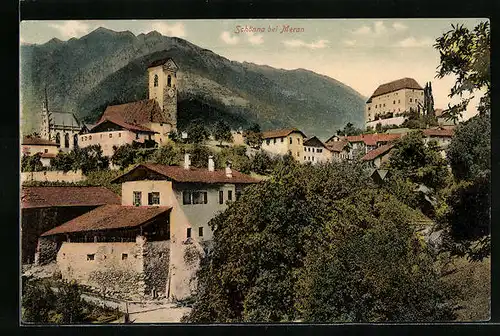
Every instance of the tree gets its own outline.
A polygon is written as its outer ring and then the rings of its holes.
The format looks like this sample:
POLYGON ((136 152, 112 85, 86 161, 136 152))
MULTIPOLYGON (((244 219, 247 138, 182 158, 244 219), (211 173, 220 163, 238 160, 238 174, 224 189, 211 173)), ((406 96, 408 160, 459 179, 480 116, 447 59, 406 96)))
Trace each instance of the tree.
POLYGON ((216 154, 215 159, 215 163, 217 167, 222 168, 226 166, 226 161, 231 161, 232 165, 234 169, 243 173, 250 173, 251 163, 249 158, 246 153, 246 146, 234 146, 236 147, 223 148, 220 152, 216 154))
POLYGON ((124 169, 131 165, 135 163, 136 159, 136 151, 131 144, 125 144, 119 147, 113 146, 114 152, 111 157, 111 161, 114 165, 118 166, 122 169, 124 169))
POLYGON ((22 320, 26 323, 47 323, 49 320, 50 311, 54 309, 55 295, 47 284, 40 285, 34 280, 23 276, 22 295, 21 307, 22 309, 22 320))
POLYGON ((258 174, 265 175, 267 175, 271 173, 275 166, 274 161, 267 152, 261 150, 257 152, 256 152, 251 159, 250 170, 258 174))
POLYGON ((159 164, 170 165, 179 165, 182 159, 182 153, 180 148, 174 143, 168 143, 160 147, 159 147, 152 157, 152 161, 159 164))
POLYGON ((83 322, 85 318, 83 302, 81 298, 81 291, 79 287, 73 280, 72 282, 63 282, 61 286, 59 286, 57 295, 57 299, 55 303, 55 307, 56 311, 60 314, 60 319, 56 322, 63 324, 79 323, 83 322))
POLYGON ((249 128, 244 131, 243 136, 245 140, 245 144, 255 149, 259 149, 262 144, 262 133, 259 125, 255 123, 249 128))
POLYGON ((491 117, 486 116, 476 116, 468 120, 456 128, 450 144, 447 149, 447 158, 452 169, 453 174, 457 180, 472 180, 490 171, 491 167, 491 117))
POLYGON ((359 135, 363 133, 363 130, 360 129, 355 127, 354 126, 352 123, 348 122, 344 128, 343 130, 337 130, 337 135, 342 136, 350 136, 359 135))
POLYGON ((37 153, 33 155, 26 155, 25 153, 22 157, 21 162, 21 171, 24 172, 30 172, 41 171, 44 169, 43 165, 41 161, 41 153, 37 153))
POLYGON ((196 144, 200 144, 207 140, 209 137, 209 133, 203 123, 198 120, 199 121, 192 121, 187 130, 188 137, 187 140, 188 143, 196 144))
POLYGON ((422 184, 432 189, 436 190, 445 186, 448 178, 448 172, 446 160, 441 155, 438 147, 436 141, 429 141, 426 145, 423 140, 423 134, 419 130, 408 134, 397 141, 393 149, 388 163, 388 167, 393 170, 400 172, 403 177, 408 179, 412 182, 418 184, 422 184))
POLYGON ((436 78, 442 78, 448 75, 452 75, 456 76, 456 81, 450 92, 449 97, 452 98, 457 96, 461 98, 459 103, 449 107, 444 116, 450 120, 458 120, 464 110, 465 111, 472 97, 463 97, 464 92, 471 95, 475 92, 484 91, 484 94, 480 100, 478 111, 482 114, 490 114, 490 108, 491 83, 490 64, 490 27, 489 22, 482 22, 471 30, 461 25, 452 25, 452 29, 447 32, 437 39, 434 47, 440 52, 440 64, 437 71, 436 78))
POLYGON ((59 152, 55 157, 51 159, 51 167, 55 169, 56 170, 60 170, 66 172, 70 171, 71 170, 76 170, 81 168, 77 165, 76 157, 73 152, 66 153, 62 152, 59 152))
POLYGON ((382 131, 382 125, 381 123, 377 123, 376 126, 375 130, 376 130, 377 133, 381 133, 382 131))
POLYGON ((105 170, 109 168, 109 157, 103 156, 103 152, 100 145, 98 144, 96 145, 92 145, 84 148, 80 148, 74 149, 71 153, 75 158, 75 164, 85 175, 89 172, 94 171, 105 170))
MULTIPOLYGON (((324 309, 341 297, 346 299, 335 303, 340 311, 345 311, 352 321, 377 321, 402 320, 408 316, 417 316, 419 320, 447 318, 446 295, 440 295, 441 285, 431 265, 425 248, 417 248, 414 233, 409 228, 417 214, 390 195, 372 184, 361 164, 340 163, 302 166, 290 157, 284 157, 278 164, 268 180, 246 188, 240 200, 211 220, 209 224, 214 231, 213 245, 202 260, 198 275, 196 299, 193 309, 185 320, 198 323, 217 322, 264 322, 293 321, 297 319, 322 320, 312 318, 311 312, 324 309), (342 240, 364 247, 366 254, 351 260, 340 255, 344 249, 338 249, 339 256, 331 258, 346 266, 342 276, 354 278, 346 288, 330 287, 322 292, 308 286, 308 280, 318 283, 328 274, 314 271, 314 267, 309 267, 318 256, 326 256, 342 240), (357 299, 368 301, 363 295, 376 298, 372 307, 382 306, 386 309, 378 315, 362 314, 363 305, 352 305, 348 300, 350 293, 357 299), (376 261, 377 273, 371 274, 369 269, 352 275, 348 274, 361 261, 367 266, 376 261), (393 267, 399 268, 405 279, 395 290, 391 288, 399 279, 390 276, 393 267), (376 255, 369 257, 370 244, 382 245, 376 255), (353 239, 359 235, 364 238, 362 244, 353 239), (372 227, 377 229, 378 236, 371 232, 372 227), (386 254, 394 254, 386 259, 386 254)), ((340 315, 327 315, 329 320, 337 319, 340 315)))
POLYGON ((228 142, 232 142, 233 139, 230 127, 227 123, 221 120, 215 124, 213 132, 214 140, 219 141, 221 146, 223 141, 228 142))

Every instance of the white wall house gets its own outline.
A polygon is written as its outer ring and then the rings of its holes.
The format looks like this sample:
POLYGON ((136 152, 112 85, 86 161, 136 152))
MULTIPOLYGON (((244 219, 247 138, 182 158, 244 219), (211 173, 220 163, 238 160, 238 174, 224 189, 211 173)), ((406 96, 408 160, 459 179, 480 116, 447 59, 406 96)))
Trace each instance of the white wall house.
POLYGON ((289 129, 275 130, 263 132, 261 149, 271 154, 278 155, 284 155, 290 152, 293 157, 300 162, 303 162, 303 153, 304 149, 303 144, 306 137, 303 132, 295 128, 291 128, 289 129))
POLYGON ((304 141, 303 162, 309 162, 313 164, 324 163, 332 160, 332 152, 315 136, 314 136, 304 141))

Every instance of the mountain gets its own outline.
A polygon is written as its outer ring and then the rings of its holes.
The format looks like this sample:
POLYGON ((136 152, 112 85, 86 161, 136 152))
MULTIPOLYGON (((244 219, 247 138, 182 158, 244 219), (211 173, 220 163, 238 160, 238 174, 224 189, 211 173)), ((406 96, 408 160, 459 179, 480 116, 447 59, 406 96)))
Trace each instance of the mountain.
POLYGON ((200 119, 209 124, 218 119, 224 119, 234 127, 244 127, 257 121, 264 130, 279 127, 295 126, 301 129, 308 135, 315 135, 325 139, 348 122, 362 125, 365 98, 351 88, 336 80, 304 69, 288 70, 278 69, 268 66, 231 61, 209 50, 201 48, 183 39, 163 36, 155 31, 145 34, 135 35, 129 31, 117 32, 103 28, 99 28, 84 37, 62 41, 55 38, 42 45, 21 45, 21 70, 20 74, 23 129, 28 132, 37 125, 45 86, 48 93, 50 109, 71 112, 83 119, 90 121, 97 119, 108 104, 123 103, 147 98, 147 65, 154 60, 171 56, 180 68, 178 75, 179 100, 178 107, 178 124, 181 129, 194 119, 200 119))

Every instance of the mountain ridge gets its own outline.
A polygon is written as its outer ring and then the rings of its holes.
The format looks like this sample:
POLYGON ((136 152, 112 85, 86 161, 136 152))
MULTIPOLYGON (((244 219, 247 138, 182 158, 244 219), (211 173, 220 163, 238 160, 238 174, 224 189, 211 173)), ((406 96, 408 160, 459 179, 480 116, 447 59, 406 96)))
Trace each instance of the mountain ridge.
POLYGON ((209 124, 220 118, 225 119, 234 127, 245 127, 256 121, 265 129, 293 126, 303 129, 306 134, 326 138, 349 121, 358 125, 362 124, 364 109, 364 97, 350 87, 333 78, 302 68, 290 70, 246 62, 233 61, 181 38, 164 36, 156 31, 135 35, 129 31, 118 32, 100 27, 83 37, 62 41, 55 38, 41 45, 21 45, 21 103, 23 114, 23 129, 32 130, 38 121, 44 87, 48 88, 49 106, 55 106, 90 121, 102 113, 106 105, 127 102, 147 98, 147 67, 150 62, 159 58, 172 57, 179 66, 179 127, 185 127, 193 117, 209 124))

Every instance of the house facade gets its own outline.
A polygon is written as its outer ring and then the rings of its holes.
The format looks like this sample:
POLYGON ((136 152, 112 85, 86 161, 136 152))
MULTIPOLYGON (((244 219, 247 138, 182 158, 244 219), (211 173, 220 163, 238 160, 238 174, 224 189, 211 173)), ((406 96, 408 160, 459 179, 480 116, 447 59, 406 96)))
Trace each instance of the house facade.
POLYGON ((26 155, 30 156, 39 153, 41 154, 40 160, 43 166, 46 167, 50 166, 50 160, 56 156, 59 151, 60 146, 56 143, 52 141, 41 138, 31 137, 23 137, 21 144, 21 151, 22 155, 26 155))
POLYGON ((177 75, 178 67, 171 57, 153 62, 147 67, 148 77, 148 99, 119 105, 108 106, 97 123, 85 134, 80 135, 79 140, 82 147, 98 144, 102 147, 104 155, 111 156, 114 152, 113 147, 118 147, 125 144, 131 144, 135 141, 142 143, 147 140, 153 140, 161 145, 168 141, 168 136, 171 131, 177 130, 177 75))
POLYGON ((322 163, 328 162, 332 160, 332 152, 315 136, 314 136, 304 141, 304 145, 303 162, 309 162, 313 164, 322 163))
POLYGON ((285 155, 289 152, 297 161, 303 162, 304 147, 303 145, 306 135, 301 131, 295 128, 286 129, 267 131, 262 133, 262 137, 263 141, 261 147, 265 151, 273 155, 285 155))
POLYGON ((371 127, 375 128, 377 123, 384 125, 399 125, 403 123, 405 119, 403 113, 412 110, 418 111, 419 107, 419 103, 422 104, 424 99, 424 89, 412 78, 403 78, 391 82, 380 85, 371 96, 366 103, 365 110, 365 119, 366 127, 371 127))
POLYGON ((345 140, 341 140, 337 137, 333 137, 326 145, 332 154, 332 161, 339 162, 348 160, 352 160, 352 147, 349 142, 345 140))
POLYGON ((206 168, 195 168, 190 166, 189 155, 186 155, 183 167, 145 163, 138 166, 111 182, 122 184, 121 206, 98 209, 43 234, 42 240, 52 240, 52 250, 57 249, 57 261, 64 279, 73 279, 97 289, 102 289, 114 285, 101 280, 107 278, 117 279, 117 286, 112 291, 133 291, 121 294, 149 295, 153 287, 147 283, 157 276, 161 279, 154 286, 154 291, 171 299, 181 299, 189 296, 194 288, 193 280, 200 259, 214 234, 207 224, 216 214, 226 209, 228 203, 238 199, 244 187, 259 181, 231 169, 230 164, 224 170, 217 170, 211 157, 206 168), (165 259, 160 259, 145 251, 155 250, 155 255, 163 255, 165 259), (125 289, 118 285, 124 281, 132 284, 125 289), (113 269, 108 263, 118 263, 117 270, 107 271, 113 269), (133 264, 121 264, 125 257, 128 262, 135 260, 133 264), (153 247, 147 244, 152 241, 156 242, 153 247), (128 267, 132 273, 122 272, 128 267), (88 263, 98 260, 91 266, 87 267, 88 263))
POLYGON ((370 151, 360 159, 366 163, 368 167, 372 168, 379 169, 388 162, 392 148, 394 147, 394 144, 387 144, 379 147, 370 151))

